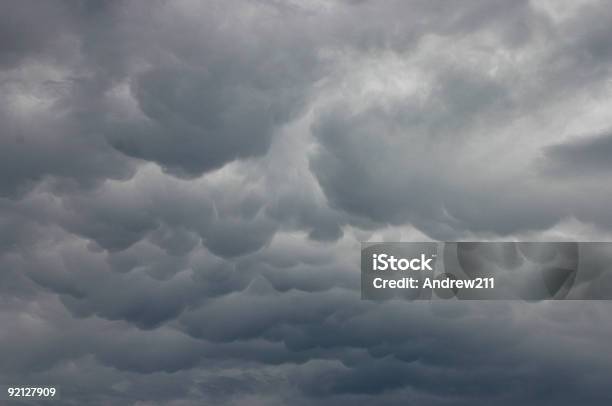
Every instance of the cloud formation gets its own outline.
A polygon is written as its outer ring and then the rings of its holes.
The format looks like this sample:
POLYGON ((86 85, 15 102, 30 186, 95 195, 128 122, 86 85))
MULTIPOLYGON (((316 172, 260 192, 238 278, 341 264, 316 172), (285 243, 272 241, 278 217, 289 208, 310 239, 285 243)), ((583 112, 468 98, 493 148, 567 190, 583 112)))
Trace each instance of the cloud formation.
POLYGON ((0 357, 0 383, 59 385, 63 404, 194 405, 198 404, 265 405, 417 404, 422 405, 606 404, 609 400, 611 318, 607 303, 373 303, 359 298, 359 241, 507 239, 609 240, 612 234, 610 175, 612 84, 612 13, 604 2, 494 1, 254 1, 98 2, 69 1, 3 2, 0 6, 0 357))

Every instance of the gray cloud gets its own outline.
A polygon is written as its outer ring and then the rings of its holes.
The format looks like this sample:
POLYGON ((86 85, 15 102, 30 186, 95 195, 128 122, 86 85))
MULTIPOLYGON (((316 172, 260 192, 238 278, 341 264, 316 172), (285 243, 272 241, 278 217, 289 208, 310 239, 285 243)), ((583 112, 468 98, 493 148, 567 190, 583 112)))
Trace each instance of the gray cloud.
POLYGON ((581 137, 575 141, 551 146, 545 150, 545 154, 547 170, 558 170, 564 175, 568 175, 587 176, 595 174, 603 174, 608 173, 611 168, 611 163, 610 158, 612 151, 612 135, 608 133, 593 135, 581 137))
POLYGON ((0 6, 0 357, 0 383, 60 385, 63 405, 112 404, 155 405, 338 405, 347 404, 490 405, 542 405, 609 404, 611 314, 606 303, 419 303, 362 301, 359 296, 359 241, 411 239, 608 239, 612 230, 607 183, 610 146, 610 10, 597 0, 550 6, 549 2, 303 1, 250 1, 112 2, 6 2, 0 6))
MULTIPOLYGON (((284 11, 280 16, 274 9, 263 5, 251 4, 244 7, 217 7, 215 14, 207 13, 207 5, 192 3, 181 11, 166 6, 150 20, 143 19, 135 9, 133 17, 139 20, 138 29, 128 28, 136 47, 142 45, 138 63, 152 66, 139 69, 130 78, 130 91, 142 113, 140 118, 112 120, 109 125, 107 138, 114 147, 128 155, 156 162, 172 173, 183 176, 194 176, 220 167, 236 159, 263 155, 267 151, 278 128, 292 119, 301 111, 308 95, 309 86, 316 78, 320 68, 317 56, 301 26, 298 14, 284 11), (241 26, 241 31, 214 21, 234 17, 241 26), (152 40, 158 44, 155 48, 150 46, 152 40), (275 34, 281 31, 287 34, 280 36, 275 34)), ((124 55, 129 62, 133 55, 124 55)))
POLYGON ((64 31, 65 25, 70 23, 68 8, 60 2, 52 1, 40 5, 28 0, 22 2, 6 3, 1 6, 0 15, 0 47, 2 51, 0 57, 0 65, 4 68, 11 68, 16 67, 26 59, 32 57, 39 57, 42 55, 50 56, 54 54, 49 50, 57 51, 57 47, 61 41, 61 35, 64 31))

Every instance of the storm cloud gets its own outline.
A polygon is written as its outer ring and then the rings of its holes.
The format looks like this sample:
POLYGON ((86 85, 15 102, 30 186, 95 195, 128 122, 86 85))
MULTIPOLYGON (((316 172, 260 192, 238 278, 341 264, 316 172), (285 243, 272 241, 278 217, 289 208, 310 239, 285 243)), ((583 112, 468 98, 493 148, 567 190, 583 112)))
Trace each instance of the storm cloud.
POLYGON ((530 240, 603 241, 612 240, 611 190, 612 9, 601 1, 386 1, 214 0, 81 2, 71 1, 17 1, 0 3, 0 372, 0 384, 58 385, 63 405, 125 404, 142 405, 340 405, 344 404, 403 405, 550 405, 605 404, 610 402, 612 316, 607 302, 496 303, 371 301, 360 300, 359 250, 361 241, 476 240, 530 240))

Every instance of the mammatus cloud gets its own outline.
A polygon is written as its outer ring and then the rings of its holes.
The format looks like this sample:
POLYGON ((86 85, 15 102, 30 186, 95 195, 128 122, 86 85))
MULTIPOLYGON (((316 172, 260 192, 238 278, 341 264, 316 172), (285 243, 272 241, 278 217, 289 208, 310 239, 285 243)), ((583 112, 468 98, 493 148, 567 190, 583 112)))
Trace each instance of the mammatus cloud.
POLYGON ((608 158, 612 149, 612 134, 608 133, 588 135, 581 137, 575 141, 551 146, 546 150, 545 155, 551 170, 557 169, 562 176, 589 176, 593 174, 603 176, 610 171, 610 161, 608 158))
POLYGON ((163 2, 121 1, 96 4, 76 1, 4 2, 0 6, 0 354, 0 383, 59 385, 63 404, 195 405, 200 404, 264 405, 413 404, 426 405, 609 404, 611 313, 606 303, 376 303, 359 300, 359 242, 368 240, 515 239, 607 240, 612 230, 609 178, 612 13, 604 2, 492 1, 441 2, 433 1, 210 1, 163 2))

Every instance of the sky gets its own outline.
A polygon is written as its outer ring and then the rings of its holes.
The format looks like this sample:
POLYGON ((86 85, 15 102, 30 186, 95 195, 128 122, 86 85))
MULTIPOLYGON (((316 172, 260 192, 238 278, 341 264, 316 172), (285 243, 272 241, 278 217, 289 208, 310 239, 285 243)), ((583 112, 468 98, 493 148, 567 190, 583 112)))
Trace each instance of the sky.
POLYGON ((359 253, 361 241, 497 240, 512 241, 612 241, 612 7, 609 1, 269 0, 85 1, 0 1, 0 384, 56 385, 62 393, 57 405, 426 405, 599 405, 612 403, 612 304, 605 302, 373 302, 360 299, 359 253))

